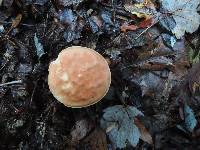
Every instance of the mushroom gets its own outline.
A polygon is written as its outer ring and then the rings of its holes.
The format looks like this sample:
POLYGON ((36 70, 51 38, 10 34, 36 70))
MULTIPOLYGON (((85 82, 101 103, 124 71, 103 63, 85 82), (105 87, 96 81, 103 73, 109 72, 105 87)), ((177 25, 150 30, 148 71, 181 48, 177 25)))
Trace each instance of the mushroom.
POLYGON ((102 99, 105 95, 109 89, 111 81, 111 73, 107 62, 104 57, 94 50, 85 47, 77 46, 73 46, 65 49, 60 52, 57 59, 49 64, 49 69, 48 82, 49 88, 55 98, 66 106, 74 108, 79 108, 88 106, 96 103, 102 99))

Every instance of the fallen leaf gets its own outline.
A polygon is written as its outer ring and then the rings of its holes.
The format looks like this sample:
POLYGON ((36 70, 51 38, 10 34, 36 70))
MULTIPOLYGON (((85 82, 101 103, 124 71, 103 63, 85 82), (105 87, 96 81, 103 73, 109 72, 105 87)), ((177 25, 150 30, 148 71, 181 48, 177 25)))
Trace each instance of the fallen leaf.
POLYGON ((184 124, 187 130, 189 130, 190 132, 194 132, 193 131, 197 124, 197 121, 194 114, 193 110, 186 104, 185 103, 184 110, 185 120, 184 124))
POLYGON ((133 5, 127 4, 129 5, 125 4, 124 6, 125 10, 129 12, 134 15, 135 15, 139 18, 145 18, 146 20, 152 17, 153 15, 149 10, 149 9, 144 8, 140 7, 137 5, 133 5))
POLYGON ((107 148, 107 144, 106 135, 104 131, 102 129, 96 128, 93 132, 86 137, 82 142, 81 140, 81 145, 89 147, 89 149, 94 150, 106 150, 107 148))
POLYGON ((84 119, 82 120, 77 121, 74 128, 71 132, 70 135, 71 133, 72 138, 72 142, 76 142, 75 143, 80 141, 82 139, 88 134, 92 127, 89 122, 89 121, 84 119))
MULTIPOLYGON (((169 14, 171 14, 170 17, 172 16, 176 23, 175 27, 172 30, 172 31, 179 40, 185 33, 186 32, 192 33, 198 29, 200 22, 200 16, 197 12, 197 7, 200 3, 200 1, 198 0, 183 0, 179 1, 175 0, 160 0, 161 4, 161 7, 169 14)), ((169 18, 166 16, 165 16, 165 18, 169 18)), ((167 19, 165 20, 168 21, 167 19)))
POLYGON ((22 17, 22 14, 18 14, 14 20, 13 19, 12 24, 10 28, 7 33, 7 34, 13 29, 17 27, 21 21, 22 17))
POLYGON ((139 28, 135 25, 130 25, 126 23, 125 23, 120 27, 122 32, 133 31, 134 31, 139 28))
POLYGON ((19 24, 20 23, 22 18, 22 14, 18 14, 15 19, 16 20, 13 20, 12 24, 12 28, 16 28, 19 24))
POLYGON ((141 3, 131 4, 125 4, 124 6, 125 10, 133 14, 134 15, 135 15, 139 18, 145 18, 147 20, 151 18, 155 18, 153 17, 157 16, 157 12, 154 4, 149 0, 143 0, 145 1, 141 3))
POLYGON ((113 40, 113 44, 117 47, 118 45, 118 48, 123 49, 131 49, 133 47, 137 47, 144 46, 148 42, 146 37, 144 36, 140 36, 139 38, 135 39, 138 35, 139 34, 143 31, 140 30, 136 30, 135 32, 127 31, 129 32, 122 33, 113 40))
POLYGON ((200 52, 199 50, 196 54, 196 51, 188 45, 187 44, 187 48, 188 52, 187 51, 189 62, 190 60, 190 63, 194 64, 200 62, 200 52))
POLYGON ((71 9, 66 9, 68 8, 58 11, 58 15, 57 13, 56 16, 59 20, 61 23, 66 24, 70 26, 71 26, 75 23, 76 23, 78 17, 77 16, 71 9))
POLYGON ((160 57, 152 57, 148 59, 139 61, 139 62, 134 65, 134 66, 140 68, 138 69, 147 70, 159 70, 168 69, 172 71, 174 70, 173 60, 169 58, 167 58, 163 56, 158 56, 160 57))
POLYGON ((62 33, 64 38, 66 42, 70 42, 76 39, 79 39, 81 36, 81 32, 83 28, 85 23, 80 16, 75 12, 71 10, 73 9, 66 8, 62 10, 59 10, 57 14, 55 15, 58 19, 59 21, 63 26, 63 28, 65 28, 63 33, 62 33))
POLYGON ((173 48, 175 44, 177 41, 177 39, 175 37, 168 34, 162 33, 164 34, 161 34, 163 41, 165 44, 167 46, 171 48, 173 48))
POLYGON ((145 28, 151 26, 153 24, 153 20, 154 19, 151 18, 147 19, 139 23, 138 27, 141 28, 145 28))
POLYGON ((39 59, 45 54, 43 46, 39 41, 38 36, 37 38, 36 32, 34 36, 34 41, 36 49, 37 55, 39 59))
POLYGON ((72 6, 70 5, 77 6, 85 0, 72 0, 74 1, 70 0, 58 0, 57 2, 61 5, 65 7, 72 6))
MULTIPOLYGON (((5 8, 10 8, 12 5, 14 1, 15 0, 0 0, 3 2, 1 2, 3 6, 7 7, 5 8)), ((0 6, 1 6, 1 5, 0 4, 0 6)))
POLYGON ((129 106, 125 107, 121 105, 114 105, 116 106, 109 107, 104 110, 104 112, 103 117, 102 117, 100 122, 101 126, 107 133, 111 142, 116 146, 114 147, 122 148, 126 147, 127 144, 129 144, 133 146, 136 146, 139 141, 140 134, 139 130, 135 124, 133 122, 135 117, 139 115, 143 115, 143 113, 141 112, 136 108, 132 106, 129 106))
POLYGON ((150 134, 143 124, 142 124, 138 118, 134 118, 134 122, 136 126, 137 126, 139 130, 141 135, 140 138, 141 139, 146 142, 150 144, 153 144, 152 136, 150 134))
POLYGON ((141 22, 140 22, 138 26, 136 25, 130 25, 126 23, 123 24, 120 28, 122 32, 133 31, 137 30, 139 28, 145 28, 151 26, 153 23, 153 19, 151 18, 147 19, 146 19, 141 22))
POLYGON ((191 93, 194 93, 198 91, 199 88, 200 90, 200 72, 199 67, 200 69, 200 63, 196 63, 198 64, 194 64, 191 69, 188 76, 189 88, 191 93))
POLYGON ((154 3, 150 0, 144 0, 143 4, 144 4, 145 7, 150 8, 154 10, 155 10, 156 7, 154 3))
POLYGON ((90 26, 91 29, 93 33, 94 33, 98 32, 103 25, 102 21, 99 16, 92 16, 88 18, 88 19, 90 26))
POLYGON ((133 82, 140 86, 142 92, 142 96, 146 96, 155 97, 156 93, 158 95, 162 95, 163 90, 164 92, 165 85, 165 81, 157 75, 150 72, 147 73, 139 74, 133 79, 133 82))

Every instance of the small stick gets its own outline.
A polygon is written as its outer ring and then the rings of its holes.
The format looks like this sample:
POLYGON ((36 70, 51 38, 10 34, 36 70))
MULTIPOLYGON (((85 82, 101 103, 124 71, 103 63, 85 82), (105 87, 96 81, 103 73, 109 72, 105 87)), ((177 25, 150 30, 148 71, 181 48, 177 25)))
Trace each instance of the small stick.
POLYGON ((136 40, 143 34, 150 28, 158 22, 154 23, 153 23, 148 27, 139 34, 134 40, 136 40))
MULTIPOLYGON (((22 23, 20 25, 24 26, 33 27, 35 25, 30 24, 22 23)), ((12 22, 2 21, 0 21, 1 24, 12 24, 12 22)))
POLYGON ((0 87, 14 84, 20 84, 24 82, 21 80, 16 80, 18 81, 13 81, 5 83, 0 84, 0 87))

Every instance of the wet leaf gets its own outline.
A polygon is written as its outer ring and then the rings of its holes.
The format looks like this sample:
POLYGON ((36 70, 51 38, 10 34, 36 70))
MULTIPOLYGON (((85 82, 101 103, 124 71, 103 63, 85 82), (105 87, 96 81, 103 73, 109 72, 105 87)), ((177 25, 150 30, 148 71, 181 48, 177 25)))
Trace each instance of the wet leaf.
POLYGON ((171 16, 167 16, 163 17, 160 17, 159 21, 160 25, 169 31, 171 31, 175 28, 176 24, 174 18, 171 16))
POLYGON ((14 133, 17 132, 17 128, 19 128, 23 126, 25 122, 25 121, 21 119, 17 120, 18 119, 12 119, 14 120, 10 120, 10 122, 7 122, 7 126, 10 133, 14 133))
POLYGON ((101 19, 97 16, 92 16, 88 18, 88 19, 90 26, 91 29, 93 33, 95 33, 99 31, 103 24, 101 19))
POLYGON ((74 5, 72 6, 77 6, 84 1, 86 0, 58 0, 58 3, 61 5, 66 7, 69 6, 74 5))
POLYGON ((157 94, 161 94, 164 87, 164 80, 163 80, 157 75, 150 72, 142 74, 141 74, 134 78, 133 81, 134 82, 139 85, 140 85, 140 87, 142 91, 142 96, 145 96, 143 95, 154 97, 156 93, 157 94))
POLYGON ((173 61, 172 59, 161 56, 159 57, 153 57, 143 61, 139 61, 139 62, 135 64, 135 66, 141 68, 139 69, 148 70, 159 70, 168 69, 172 71, 174 70, 173 61))
POLYGON ((198 29, 200 22, 200 15, 198 14, 196 9, 200 2, 199 0, 184 0, 180 1, 174 0, 160 0, 161 4, 163 9, 169 13, 171 13, 176 23, 175 27, 172 30, 172 31, 179 40, 185 33, 186 32, 192 33, 198 29))
POLYGON ((112 20, 112 14, 108 11, 102 11, 101 13, 101 17, 104 23, 109 25, 113 25, 114 24, 112 20))
POLYGON ((14 0, 3 0, 3 6, 4 6, 8 8, 12 6, 14 0))
POLYGON ((145 36, 140 36, 139 38, 138 35, 143 31, 139 30, 135 30, 137 31, 129 31, 125 33, 120 34, 117 38, 116 37, 114 41, 113 41, 116 47, 126 49, 130 49, 134 47, 144 46, 147 42, 147 40, 145 36), (136 39, 137 36, 138 38, 136 39))
POLYGON ((0 10, 0 21, 5 21, 9 16, 9 14, 7 14, 4 12, 0 10))
POLYGON ((150 144, 153 144, 152 136, 151 135, 145 127, 141 122, 139 119, 135 118, 134 117, 134 122, 136 126, 137 126, 139 130, 141 135, 140 138, 141 139, 146 142, 150 144))
POLYGON ((70 25, 75 22, 76 22, 77 18, 76 14, 70 9, 63 9, 65 10, 60 10, 57 15, 57 16, 61 23, 67 24, 70 25))
POLYGON ((42 141, 43 141, 44 137, 45 137, 47 128, 47 124, 45 122, 41 121, 37 121, 36 123, 37 123, 35 135, 37 137, 37 141, 38 143, 42 141))
POLYGON ((107 148, 107 142, 106 135, 103 131, 102 129, 96 128, 93 132, 86 137, 81 143, 82 146, 85 147, 87 146, 88 147, 92 150, 106 150, 107 148))
POLYGON ((189 88, 192 94, 193 93, 198 92, 200 88, 200 72, 199 67, 200 69, 200 63, 196 63, 198 64, 194 64, 191 69, 188 76, 189 88))
POLYGON ((24 0, 25 5, 33 5, 33 4, 37 5, 41 5, 41 6, 47 3, 49 1, 47 0, 24 0))
POLYGON ((121 30, 122 32, 133 31, 139 28, 135 25, 129 25, 125 23, 121 26, 121 30))
POLYGON ((151 26, 153 24, 153 20, 154 19, 150 18, 145 20, 141 22, 140 22, 138 26, 141 28, 145 28, 151 26))
POLYGON ((12 23, 12 28, 16 28, 19 24, 22 18, 22 14, 18 14, 15 19, 12 23))
POLYGON ((0 25, 0 34, 4 32, 5 30, 3 25, 0 25))
POLYGON ((43 5, 49 1, 47 0, 35 0, 34 4, 41 5, 43 5))
POLYGON ((125 4, 124 6, 125 10, 129 12, 134 15, 135 15, 139 18, 145 18, 146 20, 154 17, 155 15, 156 17, 157 12, 156 12, 154 4, 149 0, 145 0, 145 1, 141 3, 137 3, 132 5, 133 4, 125 4))
POLYGON ((82 119, 84 120, 81 120, 77 121, 74 128, 71 132, 72 140, 72 142, 77 142, 84 138, 88 133, 91 129, 91 126, 88 120, 82 119))
POLYGON ((26 75, 32 72, 32 64, 24 63, 20 63, 18 67, 18 74, 26 75))
POLYGON ((114 105, 116 106, 109 107, 104 110, 104 113, 100 123, 101 123, 101 127, 106 131, 109 137, 109 138, 115 146, 119 148, 123 148, 127 146, 129 144, 133 146, 136 146, 139 141, 140 135, 139 129, 137 127, 133 122, 134 122, 134 118, 139 115, 141 116, 144 114, 141 112, 136 108, 132 106, 129 106, 125 107, 121 105, 114 105))
POLYGON ((120 60, 120 58, 121 52, 119 50, 115 49, 109 49, 105 51, 107 55, 109 55, 112 60, 120 60))
POLYGON ((37 38, 36 32, 34 36, 34 41, 36 49, 37 55, 39 59, 45 54, 43 46, 39 41, 38 36, 37 38))
POLYGON ((113 18, 113 14, 111 12, 104 10, 103 9, 100 13, 100 17, 102 20, 102 26, 103 24, 102 28, 103 32, 107 34, 112 34, 117 32, 120 31, 120 24, 116 19, 114 23, 113 18))
POLYGON ((22 17, 22 14, 18 14, 14 20, 13 19, 12 24, 8 32, 6 33, 8 33, 12 30, 18 26, 21 21, 22 17))
POLYGON ((66 26, 64 31, 63 36, 66 41, 66 42, 70 42, 76 39, 80 38, 82 29, 83 29, 84 25, 84 23, 81 18, 78 18, 78 15, 71 9, 65 8, 67 9, 61 10, 56 15, 56 16, 63 25, 66 26))
POLYGON ((199 50, 196 54, 195 51, 195 50, 188 46, 187 45, 188 53, 188 57, 189 61, 193 64, 200 62, 200 52, 199 50))
POLYGON ((173 48, 177 40, 175 37, 168 34, 162 33, 164 34, 161 34, 162 37, 165 44, 169 47, 173 48))
POLYGON ((186 104, 185 104, 184 108, 185 122, 185 126, 187 129, 188 130, 191 132, 193 132, 193 131, 197 124, 197 121, 194 114, 193 110, 186 104))

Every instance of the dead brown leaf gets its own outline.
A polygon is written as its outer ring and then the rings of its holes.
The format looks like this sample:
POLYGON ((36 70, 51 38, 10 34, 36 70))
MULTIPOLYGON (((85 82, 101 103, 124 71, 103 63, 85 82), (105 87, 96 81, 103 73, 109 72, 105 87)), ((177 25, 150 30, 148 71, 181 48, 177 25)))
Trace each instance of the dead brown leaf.
POLYGON ((16 28, 19 24, 22 18, 22 14, 18 14, 15 19, 12 23, 12 28, 16 28))
POLYGON ((189 72, 188 77, 189 82, 189 86, 190 92, 195 93, 200 87, 200 63, 196 63, 198 64, 194 64, 189 72))
POLYGON ((21 21, 22 17, 22 14, 18 14, 15 19, 14 19, 10 28, 7 33, 7 34, 13 29, 17 27, 21 21))
POLYGON ((89 149, 94 150, 106 150, 107 148, 107 143, 106 136, 105 132, 101 129, 100 128, 96 128, 94 131, 81 142, 81 145, 86 146, 90 147, 89 148, 89 149))
POLYGON ((141 22, 140 22, 138 26, 140 27, 138 28, 145 28, 151 26, 153 23, 153 19, 151 18, 144 20, 141 22))
POLYGON ((88 120, 84 119, 82 120, 77 121, 75 125, 73 130, 71 132, 72 141, 73 143, 77 143, 82 139, 89 133, 92 128, 92 126, 88 120))
POLYGON ((150 134, 145 127, 140 121, 139 119, 135 118, 134 119, 134 123, 138 128, 140 132, 141 136, 139 137, 144 141, 150 144, 153 144, 153 142, 152 138, 150 134))
POLYGON ((130 25, 126 23, 125 23, 120 27, 122 32, 133 31, 134 31, 139 28, 135 25, 130 25))
POLYGON ((143 1, 144 6, 148 8, 155 9, 156 7, 154 3, 150 0, 144 0, 144 3, 143 1))

